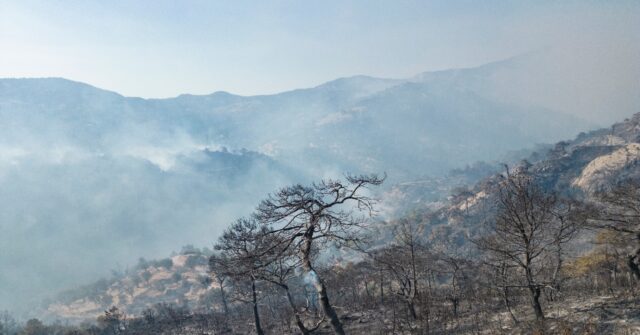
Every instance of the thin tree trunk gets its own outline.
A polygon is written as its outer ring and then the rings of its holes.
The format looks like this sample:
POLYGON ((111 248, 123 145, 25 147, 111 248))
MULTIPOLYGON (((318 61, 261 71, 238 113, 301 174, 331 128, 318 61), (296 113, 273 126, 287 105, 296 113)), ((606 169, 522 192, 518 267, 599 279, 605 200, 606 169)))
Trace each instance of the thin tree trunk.
POLYGON ((256 331, 258 335, 264 335, 264 332, 261 326, 259 312, 258 308, 257 295, 255 283, 255 280, 252 279, 252 288, 253 308, 256 331))
POLYGON ((224 313, 225 318, 228 318, 229 314, 228 306, 226 296, 225 290, 224 292, 223 282, 220 282, 220 290, 222 302, 223 303, 224 313))
POLYGON ((506 273, 506 265, 505 263, 501 263, 500 269, 500 273, 503 286, 504 285, 502 290, 505 307, 506 307, 511 317, 511 318, 515 325, 519 323, 512 310, 509 298, 509 288, 510 287, 506 286, 507 282, 506 273))
POLYGON ((537 320, 543 320, 544 316, 541 305, 539 300, 541 292, 541 290, 539 286, 535 284, 534 275, 533 277, 531 266, 531 258, 529 254, 526 254, 526 258, 525 262, 526 266, 525 268, 526 276, 527 283, 530 294, 531 305, 532 305, 537 320))
POLYGON ((408 308, 411 316, 413 320, 416 320, 417 318, 416 310, 415 309, 415 305, 412 298, 407 301, 408 308))
POLYGON ((288 301, 294 313, 296 324, 302 333, 304 335, 308 335, 311 333, 305 326, 300 317, 296 307, 294 303, 293 298, 290 293, 288 286, 284 285, 283 288, 285 289, 288 301))
POLYGON ((511 318, 515 325, 516 325, 519 323, 513 312, 511 308, 510 302, 509 300, 508 287, 504 287, 503 292, 503 297, 505 306, 507 309, 511 317, 511 318))
MULTIPOLYGON (((563 262, 562 257, 562 249, 559 243, 558 243, 556 251, 556 265, 554 269, 554 271, 552 275, 552 280, 553 288, 557 291, 555 292, 559 294, 561 286, 560 281, 560 270, 561 272, 563 262)), ((549 300, 554 302, 555 298, 554 293, 552 289, 549 296, 550 298, 549 300)))
POLYGON ((458 296, 456 278, 458 270, 457 265, 454 264, 454 271, 452 275, 452 294, 451 299, 453 310, 453 314, 455 319, 457 320, 458 316, 459 298, 458 296))
POLYGON ((305 235, 305 242, 303 248, 303 267, 309 280, 312 282, 317 292, 320 299, 320 303, 324 313, 329 319, 335 334, 340 335, 345 335, 345 333, 341 322, 335 310, 330 303, 326 288, 322 280, 313 268, 310 260, 311 248, 313 237, 314 226, 312 224, 311 226, 305 235))
POLYGON ((384 281, 383 272, 381 268, 380 271, 380 303, 383 304, 384 304, 384 281))
POLYGON ((453 314, 454 318, 458 319, 458 315, 459 299, 456 297, 452 297, 450 300, 452 303, 453 314))
POLYGON ((541 305, 539 301, 541 290, 539 287, 533 285, 529 285, 530 296, 531 298, 531 303, 535 313, 536 317, 537 320, 541 320, 544 319, 544 316, 541 305))
POLYGON ((371 296, 371 294, 369 288, 367 279, 369 278, 365 278, 364 286, 365 288, 365 292, 367 296, 368 299, 366 300, 370 300, 371 296))
MULTIPOLYGON (((639 248, 634 252, 636 253, 630 254, 627 258, 627 264, 629 268, 637 280, 640 280, 640 267, 637 262, 640 258, 640 248, 639 248)), ((640 241, 640 236, 638 238, 640 241)))

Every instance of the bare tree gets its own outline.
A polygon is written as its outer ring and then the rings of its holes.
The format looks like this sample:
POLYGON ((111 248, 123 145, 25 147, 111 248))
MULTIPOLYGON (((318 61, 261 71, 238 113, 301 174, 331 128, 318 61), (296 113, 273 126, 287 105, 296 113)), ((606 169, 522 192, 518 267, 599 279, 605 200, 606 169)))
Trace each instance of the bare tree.
MULTIPOLYGON (((540 300, 541 293, 544 287, 553 288, 553 279, 548 276, 544 268, 554 256, 561 255, 561 246, 570 241, 574 235, 573 228, 567 226, 573 221, 561 219, 557 214, 559 210, 559 201, 554 192, 548 191, 541 187, 535 177, 524 170, 512 174, 508 174, 499 187, 498 210, 494 225, 490 228, 491 234, 476 241, 480 249, 488 252, 493 260, 499 263, 506 261, 504 269, 519 269, 519 281, 508 285, 513 288, 524 288, 528 290, 531 304, 537 319, 544 319, 544 315, 540 300)), ((561 263, 561 258, 556 259, 561 263)))
POLYGON ((322 322, 325 322, 323 317, 311 327, 307 327, 300 308, 296 304, 290 286, 290 281, 296 277, 295 271, 301 264, 301 260, 290 249, 278 254, 278 257, 271 260, 268 265, 264 266, 256 272, 257 278, 268 282, 274 285, 278 288, 284 290, 289 306, 293 312, 296 325, 303 335, 308 335, 318 329, 322 322))
POLYGON ((472 268, 472 263, 469 258, 464 252, 463 248, 447 237, 442 236, 435 244, 434 249, 437 254, 437 271, 441 274, 445 275, 449 280, 449 287, 446 293, 447 299, 451 302, 454 319, 458 317, 460 303, 464 292, 467 279, 467 269, 472 268))
POLYGON ((235 285, 239 288, 246 286, 250 286, 250 299, 237 298, 239 300, 252 303, 256 330, 258 335, 264 334, 261 324, 258 302, 258 295, 256 284, 260 279, 258 273, 266 264, 263 256, 268 255, 265 251, 270 245, 268 242, 267 227, 259 225, 255 220, 243 218, 238 220, 227 229, 219 239, 218 243, 215 245, 215 249, 220 251, 220 255, 210 257, 210 265, 213 270, 217 270, 219 275, 235 279, 235 285))
POLYGON ((219 256, 214 254, 210 257, 209 262, 210 275, 218 286, 219 291, 224 313, 224 317, 227 318, 229 317, 229 309, 226 290, 229 284, 230 280, 229 276, 227 274, 225 260, 219 256))
POLYGON ((554 223, 553 228, 551 231, 553 242, 553 256, 550 263, 554 264, 551 276, 551 284, 553 288, 552 293, 550 296, 553 300, 553 292, 560 292, 562 283, 565 279, 562 275, 562 269, 566 255, 565 245, 575 238, 579 231, 585 226, 588 216, 588 211, 583 203, 569 199, 558 199, 553 209, 554 223))
POLYGON ((406 302, 409 313, 414 321, 418 317, 416 311, 416 303, 419 299, 420 291, 420 282, 421 272, 427 268, 426 263, 426 251, 424 239, 424 224, 406 219, 401 219, 394 227, 394 241, 388 246, 370 253, 376 262, 382 265, 398 285, 395 293, 406 302))
POLYGON ((366 224, 366 218, 361 215, 355 215, 356 210, 372 216, 374 200, 362 192, 369 186, 380 185, 384 179, 374 175, 362 176, 347 176, 346 181, 327 180, 310 186, 295 185, 283 188, 260 203, 255 214, 255 218, 262 223, 272 227, 269 234, 275 234, 284 245, 279 244, 273 248, 282 248, 282 253, 291 248, 299 253, 304 271, 307 277, 313 284, 320 298, 321 307, 328 318, 336 334, 344 334, 343 326, 335 310, 330 302, 325 283, 314 269, 311 256, 312 250, 330 242, 335 242, 341 245, 347 244, 358 244, 362 241, 361 230, 366 224))
POLYGON ((620 237, 628 242, 631 250, 627 253, 627 266, 636 278, 640 281, 640 180, 626 180, 607 192, 602 192, 597 195, 599 202, 593 221, 597 227, 615 232, 620 237))

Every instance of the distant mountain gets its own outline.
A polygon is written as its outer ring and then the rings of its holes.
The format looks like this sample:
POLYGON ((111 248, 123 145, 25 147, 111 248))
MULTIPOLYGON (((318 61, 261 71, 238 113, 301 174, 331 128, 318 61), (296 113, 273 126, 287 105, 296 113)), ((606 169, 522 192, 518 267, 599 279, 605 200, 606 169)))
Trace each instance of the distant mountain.
POLYGON ((498 72, 511 66, 510 61, 473 69, 427 74, 408 80, 381 79, 363 76, 339 79, 316 87, 266 96, 241 97, 222 92, 204 96, 183 95, 170 99, 150 99, 128 98, 83 84, 59 79, 20 79, 0 80, 0 116, 12 122, 4 127, 6 141, 32 141, 60 145, 78 145, 95 150, 121 150, 123 146, 140 145, 156 147, 175 146, 175 139, 188 141, 198 146, 241 148, 263 153, 312 173, 322 175, 329 171, 357 170, 370 171, 387 171, 395 181, 412 179, 419 175, 440 173, 481 159, 490 160, 505 152, 535 143, 553 141, 592 127, 589 123, 576 117, 541 107, 504 102, 483 91, 477 73, 498 72))
POLYGON ((605 127, 637 112, 640 108, 640 96, 636 93, 640 88, 640 67, 638 62, 624 66, 614 58, 607 60, 603 57, 582 57, 575 49, 558 47, 544 49, 520 55, 506 60, 490 63, 479 67, 447 70, 421 73, 410 80, 441 85, 446 84, 476 93, 491 100, 511 105, 538 107, 580 116, 601 127, 605 127))
POLYGON ((345 172, 388 172, 388 185, 414 181, 427 176, 435 177, 480 160, 490 161, 502 157, 508 151, 567 138, 581 130, 592 129, 592 123, 551 108, 502 96, 485 81, 505 73, 524 74, 512 60, 475 68, 424 74, 410 79, 384 79, 361 76, 339 79, 316 87, 269 95, 244 97, 223 92, 200 96, 184 95, 169 99, 146 99, 127 97, 80 83, 58 78, 36 79, 0 79, 0 241, 5 251, 0 256, 0 273, 0 310, 28 302, 27 296, 36 301, 54 291, 104 276, 111 269, 127 266, 133 257, 162 255, 188 242, 207 246, 229 221, 246 213, 270 191, 287 184, 340 176, 345 172))

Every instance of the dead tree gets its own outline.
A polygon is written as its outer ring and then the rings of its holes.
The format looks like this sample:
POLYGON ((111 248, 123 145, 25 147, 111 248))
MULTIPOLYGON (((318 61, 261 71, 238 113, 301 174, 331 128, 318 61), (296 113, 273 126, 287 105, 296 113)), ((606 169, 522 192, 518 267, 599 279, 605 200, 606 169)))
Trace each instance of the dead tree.
POLYGON ((395 239, 389 246, 369 252, 377 264, 381 264, 384 268, 391 276, 397 284, 397 290, 395 293, 404 300, 407 305, 408 310, 413 320, 417 320, 416 303, 420 297, 421 290, 420 283, 421 272, 427 269, 426 258, 426 252, 424 240, 424 225, 418 222, 402 219, 394 227, 394 233, 395 239))
POLYGON ((336 334, 344 334, 343 326, 335 310, 330 302, 325 283, 315 270, 311 258, 312 250, 336 241, 339 245, 360 244, 362 240, 361 230, 366 226, 366 218, 362 215, 354 215, 358 212, 373 215, 374 200, 362 192, 369 186, 381 185, 383 179, 371 174, 371 176, 347 176, 346 181, 327 180, 310 186, 295 185, 283 188, 260 203, 254 217, 263 224, 272 227, 270 233, 278 236, 278 241, 282 241, 283 245, 274 246, 274 248, 282 248, 282 252, 291 249, 296 251, 301 259, 301 265, 307 277, 313 284, 320 298, 321 307, 328 318, 336 334))
POLYGON ((260 279, 258 273, 267 263, 263 257, 267 254, 263 251, 270 247, 267 234, 267 227, 259 225, 255 220, 242 218, 238 220, 225 231, 215 246, 216 250, 220 251, 219 255, 210 257, 210 265, 212 270, 218 271, 217 275, 224 276, 234 279, 236 288, 250 287, 250 298, 237 297, 237 300, 251 303, 253 308, 255 327, 258 335, 264 334, 261 324, 258 302, 258 294, 256 284, 260 279))
POLYGON ((449 288, 447 298, 451 303, 454 318, 458 318, 459 308, 468 278, 466 273, 468 269, 473 267, 468 255, 463 254, 464 250, 448 237, 442 236, 433 248, 436 253, 437 261, 437 272, 449 278, 449 288))
POLYGON ((551 276, 551 284, 554 290, 551 290, 550 298, 552 301, 554 296, 553 292, 559 293, 563 282, 565 278, 562 277, 562 269, 566 255, 565 245, 575 238, 579 231, 585 226, 588 216, 584 203, 569 199, 558 199, 553 209, 554 223, 551 233, 553 242, 552 250, 553 256, 550 263, 554 265, 551 276))
MULTIPOLYGON (((303 335, 308 335, 318 329, 322 322, 324 322, 324 318, 320 319, 316 324, 310 327, 306 327, 301 310, 296 304, 290 288, 290 281, 296 277, 295 271, 301 264, 301 260, 291 250, 276 253, 275 258, 271 258, 268 264, 256 271, 256 277, 270 283, 284 291, 290 308, 293 312, 296 325, 303 335)), ((272 241, 274 244, 276 241, 272 241)))
POLYGON ((230 279, 227 275, 225 260, 219 256, 214 254, 210 257, 209 262, 210 275, 214 280, 217 285, 220 292, 220 296, 223 308, 224 315, 225 319, 229 319, 229 309, 228 305, 226 288, 228 287, 230 279))
POLYGON ((599 203, 596 211, 594 211, 593 222, 596 227, 612 231, 620 237, 628 242, 631 250, 627 253, 627 266, 636 279, 640 280, 640 180, 627 180, 614 187, 611 191, 599 193, 597 197, 599 203))
POLYGON ((537 320, 544 319, 544 315, 540 300, 541 293, 544 288, 553 288, 553 281, 544 270, 544 265, 548 264, 553 255, 558 255, 558 246, 569 242, 575 234, 568 234, 564 231, 569 228, 564 226, 571 221, 560 221, 557 215, 559 201, 554 192, 547 191, 540 185, 534 176, 525 171, 520 171, 514 174, 508 174, 500 186, 495 223, 489 227, 490 234, 475 241, 479 248, 489 253, 491 259, 501 262, 506 261, 506 269, 519 269, 517 277, 521 280, 508 285, 512 288, 526 288, 537 320))

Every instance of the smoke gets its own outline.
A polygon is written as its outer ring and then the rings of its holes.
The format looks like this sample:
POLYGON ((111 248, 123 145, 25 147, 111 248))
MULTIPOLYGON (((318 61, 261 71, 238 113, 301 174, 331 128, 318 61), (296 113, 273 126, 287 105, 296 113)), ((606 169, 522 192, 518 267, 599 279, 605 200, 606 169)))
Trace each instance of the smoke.
POLYGON ((640 34, 640 2, 577 2, 557 3, 524 15, 501 30, 510 46, 520 48, 526 55, 514 60, 512 68, 492 74, 490 82, 495 97, 530 106, 542 106, 560 112, 572 114, 602 126, 624 119, 640 111, 640 34))
POLYGON ((249 153, 217 150, 215 145, 198 144, 193 138, 177 138, 168 146, 151 142, 144 144, 132 137, 130 145, 96 148, 79 145, 52 145, 0 146, 0 243, 3 251, 0 255, 0 308, 23 314, 41 304, 44 298, 52 298, 62 289, 75 287, 110 275, 112 270, 123 271, 140 257, 153 258, 163 257, 185 245, 211 246, 222 229, 242 213, 250 212, 254 205, 270 191, 292 182, 295 175, 268 157, 249 153))
MULTIPOLYGON (((640 111, 640 5, 633 2, 582 2, 529 8, 492 24, 485 13, 448 23, 449 33, 422 39, 413 37, 431 31, 420 25, 396 40, 427 44, 454 36, 453 42, 441 48, 429 47, 446 58, 465 59, 467 63, 522 55, 509 60, 467 70, 428 73, 418 78, 384 81, 366 77, 339 82, 354 84, 296 91, 280 95, 243 98, 226 94, 156 101, 128 98, 64 80, 9 80, 0 82, 0 169, 0 308, 24 312, 60 289, 79 285, 108 275, 114 267, 121 271, 140 257, 162 257, 186 244, 209 246, 231 220, 248 213, 268 192, 290 183, 325 177, 339 177, 346 171, 403 171, 412 176, 444 170, 508 150, 531 142, 571 136, 578 124, 544 125, 554 119, 542 111, 571 115, 604 126, 640 111), (541 113, 538 118, 515 115, 513 106, 525 106, 530 113, 541 113), (380 90, 380 95, 351 104, 358 96, 380 90), (407 81, 425 81, 423 86, 400 86, 407 81), (497 109, 500 115, 489 118, 497 109)), ((413 68, 426 64, 408 56, 413 68)), ((432 54, 426 46, 416 57, 432 54)), ((366 48, 367 57, 375 53, 366 48)))

